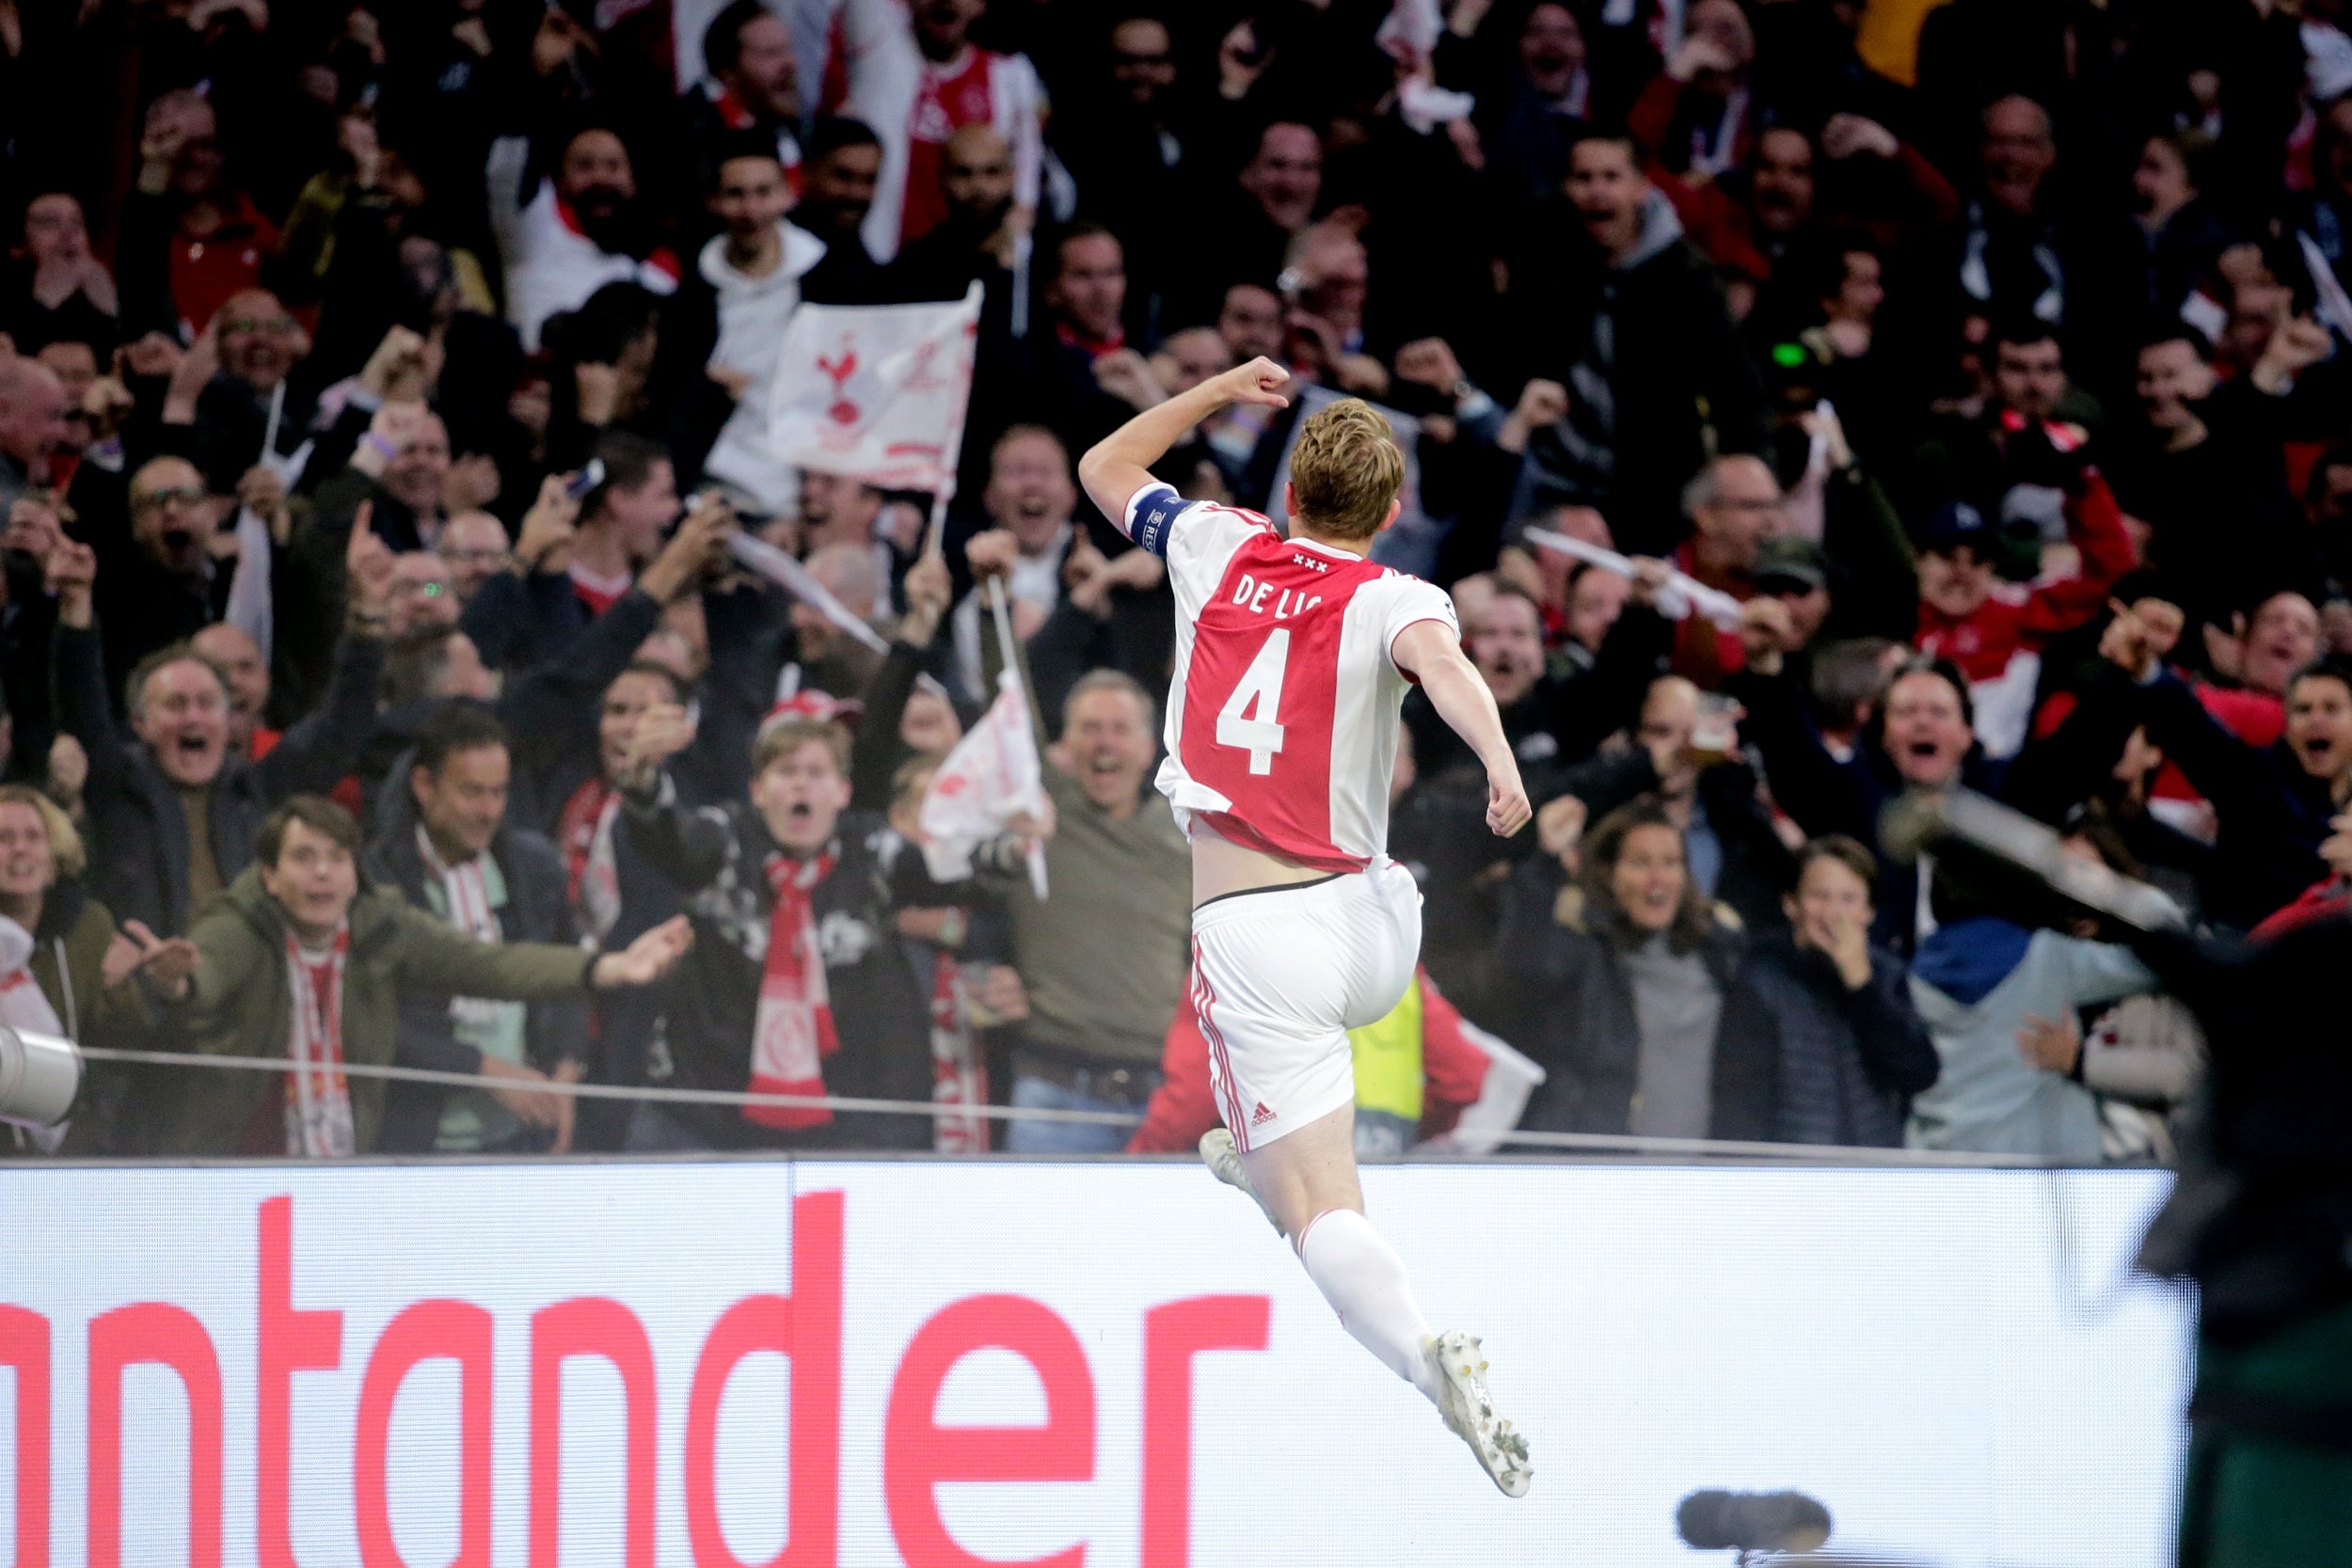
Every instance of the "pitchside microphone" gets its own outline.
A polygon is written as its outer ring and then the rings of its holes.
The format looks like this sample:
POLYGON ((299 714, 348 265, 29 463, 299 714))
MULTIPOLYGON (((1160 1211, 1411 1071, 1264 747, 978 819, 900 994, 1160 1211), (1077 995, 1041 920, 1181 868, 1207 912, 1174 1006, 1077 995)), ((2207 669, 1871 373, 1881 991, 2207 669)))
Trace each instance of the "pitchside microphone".
POLYGON ((2046 904, 2052 897, 2074 910, 2108 917, 2151 936, 2185 932, 2190 924, 2181 906, 2161 890, 2066 852, 2059 834, 2041 821, 1973 791, 1956 789, 1938 794, 1912 792, 1888 804, 1879 823, 1883 847, 1891 857, 1907 862, 1924 851, 1936 857, 1938 873, 1982 891, 2046 904))
POLYGON ((0 1025, 0 1118, 51 1128, 65 1119, 78 1092, 82 1074, 82 1058, 73 1041, 62 1037, 0 1025))
POLYGON ((1791 1491, 1756 1493, 1701 1490, 1683 1497, 1677 1511, 1677 1529, 1683 1543, 1693 1549, 1793 1553, 1811 1552, 1825 1544, 1832 1532, 1832 1518, 1824 1504, 1804 1494, 1791 1491))

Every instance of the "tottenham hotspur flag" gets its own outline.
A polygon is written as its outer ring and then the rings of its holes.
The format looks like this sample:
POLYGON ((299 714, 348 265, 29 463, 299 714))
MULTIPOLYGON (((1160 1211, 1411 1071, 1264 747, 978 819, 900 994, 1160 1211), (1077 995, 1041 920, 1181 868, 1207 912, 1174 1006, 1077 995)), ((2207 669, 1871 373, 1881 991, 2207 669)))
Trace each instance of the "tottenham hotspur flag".
POLYGON ((858 307, 803 304, 791 315, 781 347, 771 408, 770 441, 778 458, 799 467, 857 478, 882 488, 951 494, 969 398, 982 289, 977 281, 960 302, 858 307))

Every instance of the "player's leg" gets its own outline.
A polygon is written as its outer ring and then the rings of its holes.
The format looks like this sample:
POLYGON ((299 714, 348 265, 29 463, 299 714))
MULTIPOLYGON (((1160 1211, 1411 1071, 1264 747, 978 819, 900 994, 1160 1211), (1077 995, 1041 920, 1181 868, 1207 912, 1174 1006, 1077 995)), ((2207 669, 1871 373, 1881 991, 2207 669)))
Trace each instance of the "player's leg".
POLYGON ((1344 1105, 1241 1156, 1254 1193, 1291 1241, 1308 1273, 1350 1334, 1394 1372, 1438 1403, 1442 1388, 1426 1348, 1432 1337, 1414 1294, 1403 1259, 1365 1217, 1353 1148, 1353 1105, 1344 1105))
MULTIPOLYGON (((1207 1043, 1219 1109, 1239 1149, 1240 1180, 1287 1238, 1348 1331, 1397 1373, 1436 1402, 1440 1392, 1423 1347, 1429 1336, 1401 1259, 1365 1219, 1354 1151, 1354 1079, 1347 1026, 1361 1015, 1377 1018, 1397 1001, 1362 995, 1384 986, 1392 950, 1403 938, 1392 907, 1370 879, 1356 875, 1296 890, 1273 890, 1206 906, 1197 912, 1193 1001, 1207 1043)), ((1203 1146, 1214 1169, 1218 1149, 1203 1146)))
POLYGON ((1365 1217, 1354 1150, 1354 1081, 1347 1029, 1386 1016, 1409 982, 1419 943, 1418 894, 1399 868, 1391 876, 1350 877, 1299 891, 1256 895, 1196 911, 1194 1003, 1211 1054, 1211 1074, 1219 1111, 1235 1148, 1204 1138, 1202 1152, 1221 1178, 1249 1193, 1293 1243, 1304 1267, 1352 1336, 1436 1404, 1450 1429, 1463 1436, 1500 1488, 1515 1497, 1527 1491, 1526 1446, 1496 1414, 1483 1384, 1477 1342, 1465 1334, 1431 1335, 1401 1258, 1365 1217))
POLYGON ((1532 1479, 1527 1442, 1498 1413, 1485 1381, 1486 1366, 1479 1339, 1461 1332, 1433 1334, 1419 1308, 1403 1259, 1364 1216, 1353 1151, 1353 1106, 1343 1106, 1240 1157, 1252 1191, 1294 1244, 1306 1270, 1352 1337, 1434 1402, 1451 1431, 1464 1439, 1501 1490, 1510 1497, 1524 1497, 1532 1479))

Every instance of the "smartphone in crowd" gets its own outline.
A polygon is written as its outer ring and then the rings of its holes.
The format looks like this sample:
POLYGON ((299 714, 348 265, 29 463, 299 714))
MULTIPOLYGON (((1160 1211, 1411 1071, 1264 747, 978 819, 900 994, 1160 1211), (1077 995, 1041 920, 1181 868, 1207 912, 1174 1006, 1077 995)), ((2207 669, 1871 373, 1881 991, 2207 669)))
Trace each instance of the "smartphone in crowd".
POLYGON ((585 496, 604 483, 606 476, 605 466, 600 458, 592 458, 566 485, 566 493, 575 502, 583 499, 585 496))

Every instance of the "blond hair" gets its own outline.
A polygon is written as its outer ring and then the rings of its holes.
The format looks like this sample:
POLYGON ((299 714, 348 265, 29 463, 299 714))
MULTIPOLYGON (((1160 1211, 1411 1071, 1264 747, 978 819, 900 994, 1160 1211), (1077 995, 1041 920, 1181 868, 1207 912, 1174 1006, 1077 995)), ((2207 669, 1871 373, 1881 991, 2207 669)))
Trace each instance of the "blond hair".
POLYGON ((771 724, 758 735, 753 756, 753 773, 755 777, 797 754, 803 746, 814 743, 825 746, 837 772, 845 779, 850 775, 850 739, 844 728, 831 721, 810 718, 791 718, 771 724))
POLYGON ((1290 483, 1295 496, 1295 520, 1314 531, 1347 540, 1371 539, 1387 522, 1405 477, 1404 456, 1385 418, 1362 400, 1350 398, 1331 404, 1304 420, 1290 459, 1290 483))
POLYGON ((15 803, 30 807, 41 820, 53 858, 56 877, 60 881, 79 877, 87 865, 87 855, 82 838, 66 813, 48 797, 29 785, 11 784, 0 785, 0 804, 15 803))

